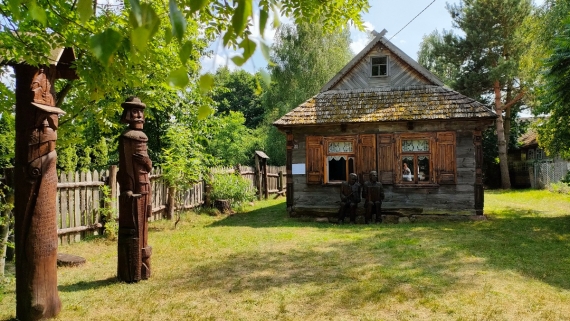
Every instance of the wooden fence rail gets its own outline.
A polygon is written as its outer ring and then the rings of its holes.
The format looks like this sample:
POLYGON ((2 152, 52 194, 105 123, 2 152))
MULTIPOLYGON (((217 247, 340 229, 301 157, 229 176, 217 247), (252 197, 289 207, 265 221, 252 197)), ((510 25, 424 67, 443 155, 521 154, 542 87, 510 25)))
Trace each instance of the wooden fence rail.
MULTIPOLYGON (((111 212, 114 217, 118 217, 118 206, 119 185, 116 179, 117 167, 112 165, 109 169, 100 172, 96 171, 80 173, 60 173, 57 188, 57 224, 59 240, 62 244, 77 242, 86 237, 99 234, 104 223, 102 213, 111 212)), ((204 181, 199 182, 189 189, 184 191, 179 191, 178 199, 182 201, 177 207, 170 209, 174 197, 169 194, 170 189, 164 179, 162 170, 158 168, 153 168, 149 176, 152 190, 152 215, 149 220, 158 220, 164 218, 170 218, 168 214, 175 210, 187 210, 203 205, 206 198, 206 185, 204 181)), ((284 193, 283 183, 285 167, 268 166, 267 172, 267 186, 258 186, 257 174, 253 167, 245 166, 237 166, 233 168, 213 168, 211 172, 233 174, 237 172, 249 181, 252 190, 267 190, 269 194, 280 194, 284 193)), ((1 182, 4 178, 0 177, 1 182)))

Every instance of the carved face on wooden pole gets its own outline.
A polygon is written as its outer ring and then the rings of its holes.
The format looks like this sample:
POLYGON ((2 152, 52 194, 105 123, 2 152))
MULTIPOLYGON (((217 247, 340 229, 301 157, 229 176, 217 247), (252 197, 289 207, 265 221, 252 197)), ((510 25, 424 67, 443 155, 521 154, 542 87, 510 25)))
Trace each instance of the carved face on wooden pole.
POLYGON ((129 125, 128 129, 124 131, 119 140, 119 170, 117 178, 120 186, 119 207, 119 233, 118 256, 118 278, 126 282, 136 282, 150 277, 150 265, 151 247, 147 245, 148 231, 147 218, 152 214, 149 174, 153 166, 147 151, 147 137, 142 130, 144 122, 144 110, 146 106, 138 97, 130 97, 122 105, 124 110, 120 121, 129 125))
POLYGON ((36 320, 54 317, 62 309, 57 289, 57 256, 58 240, 56 220, 56 201, 58 180, 56 170, 56 146, 58 123, 58 114, 65 114, 62 110, 55 106, 55 94, 52 86, 55 70, 41 68, 37 69, 26 65, 18 65, 14 67, 16 74, 16 175, 22 178, 15 181, 15 215, 16 271, 16 296, 17 300, 16 313, 18 320, 36 320))

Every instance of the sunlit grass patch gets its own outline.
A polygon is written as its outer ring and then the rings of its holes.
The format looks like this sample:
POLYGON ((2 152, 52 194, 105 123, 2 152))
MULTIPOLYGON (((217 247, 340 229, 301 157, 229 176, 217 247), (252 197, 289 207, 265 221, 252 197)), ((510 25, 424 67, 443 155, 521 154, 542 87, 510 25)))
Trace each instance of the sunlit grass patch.
MULTIPOLYGON (((151 279, 133 285, 116 281, 116 243, 101 239, 61 247, 59 251, 84 256, 88 263, 81 268, 58 268, 59 291, 64 307, 57 320, 570 320, 570 215, 565 214, 570 206, 570 200, 542 191, 488 192, 485 196, 487 221, 422 223, 390 225, 339 225, 301 221, 288 217, 283 199, 259 202, 234 215, 184 214, 176 229, 172 220, 150 223, 149 243, 153 248, 151 279)), ((12 318, 15 312, 14 283, 7 283, 0 305, 0 320, 12 318)))

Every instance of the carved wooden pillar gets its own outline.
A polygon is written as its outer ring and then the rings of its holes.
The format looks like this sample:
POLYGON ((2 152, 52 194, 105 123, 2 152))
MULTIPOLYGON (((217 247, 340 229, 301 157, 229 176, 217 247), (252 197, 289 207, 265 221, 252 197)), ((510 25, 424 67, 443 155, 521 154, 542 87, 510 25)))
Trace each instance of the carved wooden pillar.
POLYGON ((482 177, 483 150, 482 147, 482 131, 473 131, 473 139, 475 150, 475 170, 476 168, 475 177, 475 183, 474 188, 475 207, 475 211, 477 215, 483 215, 484 201, 484 191, 482 177))
POLYGON ((294 146, 293 135, 291 131, 286 132, 287 137, 287 141, 286 146, 287 149, 286 154, 286 185, 287 183, 286 191, 287 189, 286 196, 286 202, 289 213, 291 213, 294 204, 293 199, 294 192, 293 189, 293 185, 292 162, 292 155, 294 146))
POLYGON ((57 138, 58 115, 64 112, 55 106, 55 95, 53 84, 56 75, 55 66, 40 68, 19 64, 14 66, 16 77, 16 129, 15 174, 17 178, 15 182, 15 239, 16 261, 16 315, 19 320, 39 320, 56 316, 62 308, 57 289, 57 251, 58 243, 56 217, 57 180, 55 143, 57 138))
POLYGON ((119 207, 118 272, 118 279, 130 283, 150 278, 151 272, 150 259, 152 248, 148 244, 148 218, 152 212, 151 195, 149 174, 153 166, 147 151, 147 136, 142 132, 144 120, 143 110, 146 106, 136 97, 129 97, 122 105, 124 109, 121 121, 129 124, 129 128, 122 134, 119 140, 119 171, 117 177, 120 186, 119 207))

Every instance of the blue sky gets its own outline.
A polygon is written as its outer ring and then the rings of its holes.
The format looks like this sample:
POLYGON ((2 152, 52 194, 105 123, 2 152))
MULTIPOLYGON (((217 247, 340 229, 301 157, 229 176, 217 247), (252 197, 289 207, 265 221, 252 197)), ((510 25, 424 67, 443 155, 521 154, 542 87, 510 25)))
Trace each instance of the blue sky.
MULTIPOLYGON (((440 33, 443 29, 452 30, 452 20, 446 8, 446 3, 459 3, 460 0, 370 0, 371 7, 368 13, 363 14, 363 19, 367 27, 379 32, 383 29, 387 30, 386 36, 391 42, 402 50, 412 58, 416 60, 420 44, 424 35, 428 34, 437 29, 440 33)), ((227 57, 233 54, 221 48, 216 49, 215 43, 212 47, 217 53, 216 59, 202 59, 203 71, 214 71, 218 66, 226 64, 232 69, 237 68, 229 62, 227 57)), ((351 48, 355 54, 364 48, 368 40, 367 34, 351 27, 351 37, 353 42, 351 48)), ((256 53, 253 60, 248 63, 242 68, 250 72, 254 72, 263 68, 267 65, 260 53, 256 53)), ((266 39, 272 40, 274 31, 266 32, 266 39)), ((542 4, 544 0, 533 0, 537 4, 542 4)))

